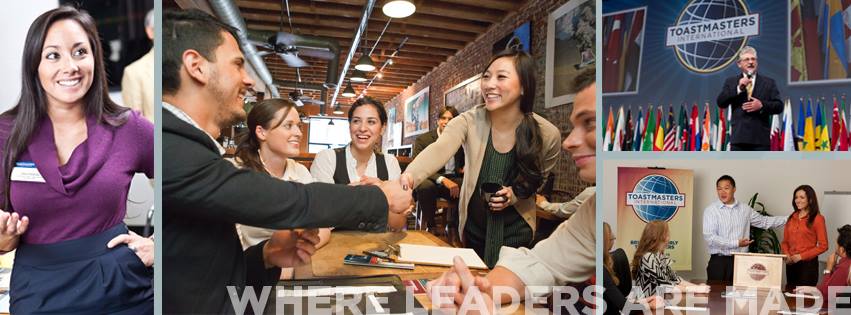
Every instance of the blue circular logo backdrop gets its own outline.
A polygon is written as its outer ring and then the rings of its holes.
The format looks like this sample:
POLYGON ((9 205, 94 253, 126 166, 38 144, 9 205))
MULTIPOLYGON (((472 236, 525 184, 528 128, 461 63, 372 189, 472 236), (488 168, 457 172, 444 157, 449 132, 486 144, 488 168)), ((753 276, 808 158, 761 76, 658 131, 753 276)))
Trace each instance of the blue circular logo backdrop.
MULTIPOLYGON (((720 70, 736 60, 739 50, 744 47, 748 37, 739 37, 726 39, 705 41, 676 45, 675 50, 679 61, 689 70, 700 73, 710 73, 720 70)), ((696 24, 722 19, 738 17, 748 15, 748 10, 743 1, 739 0, 693 0, 684 9, 677 21, 677 26, 696 24)))
MULTIPOLYGON (((645 177, 638 181, 632 193, 644 195, 671 195, 675 196, 680 195, 676 186, 670 179, 664 176, 654 174, 645 177)), ((632 206, 637 216, 641 219, 646 222, 657 220, 668 221, 675 215, 679 206, 672 204, 668 205, 657 203, 653 205, 651 201, 649 204, 633 204, 632 206)))

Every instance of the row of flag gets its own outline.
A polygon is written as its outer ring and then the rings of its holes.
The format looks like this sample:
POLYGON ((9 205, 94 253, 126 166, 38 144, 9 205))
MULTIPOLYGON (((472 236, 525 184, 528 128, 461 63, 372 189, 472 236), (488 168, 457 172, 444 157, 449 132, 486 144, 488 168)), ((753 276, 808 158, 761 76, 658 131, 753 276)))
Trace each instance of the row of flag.
MULTIPOLYGON (((678 116, 670 105, 666 116, 662 106, 650 106, 645 110, 640 107, 634 116, 631 108, 625 110, 622 105, 616 112, 610 106, 606 122, 603 142, 603 151, 729 151, 731 147, 730 140, 732 133, 730 117, 732 108, 720 109, 706 103, 702 113, 695 102, 689 111, 686 104, 681 105, 678 116)), ((787 98, 782 114, 772 115, 770 141, 772 151, 849 151, 851 136, 849 132, 845 96, 841 101, 834 97, 831 112, 829 103, 817 100, 815 111, 811 100, 800 99, 797 125, 794 125, 791 102, 787 98), (827 119, 832 116, 832 120, 827 119)))
POLYGON ((851 0, 791 0, 790 20, 791 52, 791 78, 794 82, 851 78, 851 0))

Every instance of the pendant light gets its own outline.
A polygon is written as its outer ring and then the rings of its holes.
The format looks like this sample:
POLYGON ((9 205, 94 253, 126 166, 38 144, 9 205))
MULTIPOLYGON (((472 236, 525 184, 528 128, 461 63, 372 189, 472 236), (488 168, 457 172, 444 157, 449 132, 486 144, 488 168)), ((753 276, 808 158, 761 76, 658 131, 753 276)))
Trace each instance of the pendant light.
POLYGON ((351 81, 349 81, 346 87, 342 93, 341 95, 344 97, 352 97, 356 96, 356 94, 351 84, 351 81))
POLYGON ((387 16, 393 18, 403 18, 407 17, 411 15, 416 11, 416 7, 411 1, 405 0, 394 0, 386 3, 382 8, 382 12, 387 16))

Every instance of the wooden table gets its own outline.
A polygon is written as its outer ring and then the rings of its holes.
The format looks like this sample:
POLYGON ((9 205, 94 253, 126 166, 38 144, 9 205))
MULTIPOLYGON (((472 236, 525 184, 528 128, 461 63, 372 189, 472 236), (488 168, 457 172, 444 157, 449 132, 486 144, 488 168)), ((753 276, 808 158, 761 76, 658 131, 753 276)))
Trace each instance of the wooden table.
POLYGON ((447 247, 452 247, 428 232, 420 231, 411 231, 380 233, 370 233, 355 231, 332 231, 330 240, 327 245, 320 249, 313 255, 311 264, 295 268, 295 278, 304 279, 319 277, 348 276, 364 276, 394 274, 399 275, 402 280, 433 279, 438 277, 449 269, 448 267, 417 265, 414 270, 371 267, 348 265, 343 264, 344 257, 349 254, 363 255, 363 251, 373 249, 384 248, 388 245, 396 245, 401 243, 447 247))
MULTIPOLYGON (((784 299, 786 306, 780 305, 780 310, 796 310, 796 298, 787 297, 781 292, 770 293, 767 291, 757 291, 757 298, 725 298, 721 295, 727 290, 727 286, 719 284, 713 284, 709 294, 693 294, 699 298, 703 298, 704 302, 698 303, 691 302, 691 306, 702 307, 708 307, 708 311, 693 311, 665 310, 665 314, 726 314, 731 315, 744 314, 766 314, 771 315, 778 314, 777 310, 767 311, 769 309, 776 309, 779 299, 784 299), (708 298, 708 303, 704 301, 708 298), (774 301, 771 303, 765 303, 770 301, 774 301), (755 312, 750 308, 755 308, 755 312), (730 305, 728 309, 728 301, 730 305), (767 310, 763 313, 763 309, 767 310)), ((685 294, 676 299, 672 294, 666 294, 666 300, 679 299, 679 303, 674 303, 679 306, 689 306, 685 299, 685 294)), ((805 306, 812 309, 815 300, 811 299, 804 299, 805 306)), ((821 303, 820 299, 817 303, 821 303)))
MULTIPOLYGON (((294 272, 297 279, 305 279, 321 277, 348 276, 366 276, 395 274, 403 280, 434 279, 450 269, 448 267, 416 265, 414 270, 357 266, 343 264, 343 258, 349 254, 363 254, 363 251, 401 243, 447 247, 451 246, 428 232, 422 231, 411 231, 380 233, 370 233, 355 231, 333 231, 329 242, 312 256, 311 264, 295 268, 294 272)), ((427 309, 431 309, 431 302, 426 294, 414 294, 415 298, 427 309)), ((523 304, 514 312, 499 314, 510 314, 521 315, 525 314, 523 304)))

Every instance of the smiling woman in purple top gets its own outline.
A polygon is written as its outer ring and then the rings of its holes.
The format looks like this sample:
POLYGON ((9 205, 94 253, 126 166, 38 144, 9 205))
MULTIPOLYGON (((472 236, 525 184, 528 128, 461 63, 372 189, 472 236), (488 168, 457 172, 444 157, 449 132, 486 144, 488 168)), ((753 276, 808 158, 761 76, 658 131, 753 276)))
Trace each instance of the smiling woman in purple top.
POLYGON ((32 24, 27 35, 23 55, 23 76, 20 100, 13 108, 0 116, 0 189, 0 249, 3 253, 17 249, 10 287, 10 311, 16 314, 49 313, 102 314, 128 314, 153 313, 152 269, 151 269, 153 241, 128 232, 122 221, 125 215, 128 190, 134 173, 141 172, 153 178, 153 126, 137 113, 115 104, 109 100, 102 52, 93 18, 86 13, 70 7, 60 7, 40 15, 32 24))

